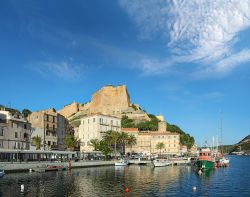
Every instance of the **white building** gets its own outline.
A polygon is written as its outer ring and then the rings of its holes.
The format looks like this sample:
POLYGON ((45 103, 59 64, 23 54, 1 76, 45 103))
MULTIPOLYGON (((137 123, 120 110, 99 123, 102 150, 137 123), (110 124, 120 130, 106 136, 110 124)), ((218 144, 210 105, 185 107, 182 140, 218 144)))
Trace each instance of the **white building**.
POLYGON ((103 136, 106 132, 110 130, 117 131, 121 132, 121 118, 116 117, 107 115, 99 114, 92 114, 94 115, 87 116, 81 119, 81 123, 79 127, 78 133, 78 137, 80 140, 80 151, 91 151, 94 149, 93 148, 90 144, 90 140, 93 139, 97 139, 101 140, 103 136))
POLYGON ((21 114, 16 113, 12 113, 8 111, 0 111, 0 148, 7 149, 26 149, 28 150, 30 147, 31 125, 21 114))

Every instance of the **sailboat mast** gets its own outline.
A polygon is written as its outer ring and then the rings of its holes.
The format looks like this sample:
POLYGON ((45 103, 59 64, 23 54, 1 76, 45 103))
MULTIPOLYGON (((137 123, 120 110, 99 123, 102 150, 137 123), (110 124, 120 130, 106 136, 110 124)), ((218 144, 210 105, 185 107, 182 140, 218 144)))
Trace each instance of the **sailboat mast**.
POLYGON ((221 153, 223 153, 222 143, 223 135, 222 137, 222 132, 223 128, 222 127, 223 123, 222 114, 222 110, 220 113, 220 143, 221 149, 221 153))

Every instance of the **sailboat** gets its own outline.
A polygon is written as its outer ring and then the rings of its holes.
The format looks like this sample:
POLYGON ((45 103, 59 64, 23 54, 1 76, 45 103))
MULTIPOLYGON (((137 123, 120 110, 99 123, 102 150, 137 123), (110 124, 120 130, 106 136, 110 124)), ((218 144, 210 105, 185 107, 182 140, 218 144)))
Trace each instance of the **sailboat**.
POLYGON ((220 156, 217 161, 217 167, 226 167, 228 166, 230 162, 229 158, 226 158, 224 155, 222 145, 222 116, 221 118, 221 127, 220 125, 221 133, 221 151, 220 156))

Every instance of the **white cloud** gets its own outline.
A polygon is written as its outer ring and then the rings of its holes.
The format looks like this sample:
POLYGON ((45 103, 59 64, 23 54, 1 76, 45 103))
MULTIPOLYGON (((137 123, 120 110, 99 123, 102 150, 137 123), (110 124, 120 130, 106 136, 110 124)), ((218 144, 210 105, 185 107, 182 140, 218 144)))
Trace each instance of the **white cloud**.
MULTIPOLYGON (((236 68, 239 64, 250 60, 250 54, 248 49, 240 51, 237 51, 234 47, 239 40, 238 33, 250 28, 250 0, 189 0, 147 0, 149 1, 140 0, 136 1, 132 0, 120 0, 121 6, 125 8, 130 16, 140 28, 141 32, 141 37, 149 39, 160 36, 163 39, 171 54, 165 59, 172 59, 171 64, 180 63, 194 62, 200 65, 197 73, 210 74, 209 70, 221 74, 225 74, 236 68)), ((161 68, 165 66, 169 68, 169 64, 166 65, 167 60, 162 62, 160 66, 155 59, 149 65, 149 59, 143 66, 143 71, 146 65, 146 72, 151 67, 161 68)), ((150 69, 155 71, 155 68, 150 69)))
POLYGON ((79 65, 74 65, 71 63, 66 62, 68 61, 62 61, 60 62, 37 62, 29 65, 28 68, 44 76, 49 76, 53 75, 59 78, 64 79, 71 80, 75 80, 79 78, 81 73, 81 70, 79 65))
POLYGON ((210 66, 204 66, 195 72, 193 73, 193 77, 197 79, 204 78, 211 76, 218 76, 225 75, 229 73, 238 66, 242 63, 250 61, 250 50, 246 49, 248 50, 243 50, 237 53, 234 53, 227 57, 223 58, 215 64, 210 66))

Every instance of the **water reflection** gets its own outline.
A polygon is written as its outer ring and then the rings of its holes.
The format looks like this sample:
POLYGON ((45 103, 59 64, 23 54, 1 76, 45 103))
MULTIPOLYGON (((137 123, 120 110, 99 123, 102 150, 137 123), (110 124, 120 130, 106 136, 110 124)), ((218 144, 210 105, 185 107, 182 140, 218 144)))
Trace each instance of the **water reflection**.
POLYGON ((236 164, 226 169, 220 169, 207 171, 200 176, 188 166, 171 166, 155 168, 152 166, 142 166, 134 165, 122 167, 103 167, 76 169, 69 171, 56 172, 36 173, 30 173, 8 174, 4 177, 0 179, 0 196, 20 196, 20 187, 23 183, 25 187, 25 192, 23 196, 39 196, 43 197, 54 196, 211 196, 215 195, 222 196, 228 194, 227 196, 239 194, 246 194, 250 192, 247 181, 240 181, 242 177, 246 180, 250 179, 250 175, 243 169, 249 169, 249 159, 240 165, 246 168, 239 168, 236 164), (197 186, 197 192, 192 192, 193 186, 197 186))

